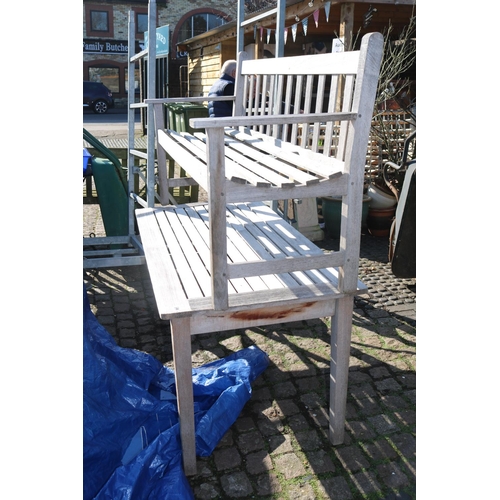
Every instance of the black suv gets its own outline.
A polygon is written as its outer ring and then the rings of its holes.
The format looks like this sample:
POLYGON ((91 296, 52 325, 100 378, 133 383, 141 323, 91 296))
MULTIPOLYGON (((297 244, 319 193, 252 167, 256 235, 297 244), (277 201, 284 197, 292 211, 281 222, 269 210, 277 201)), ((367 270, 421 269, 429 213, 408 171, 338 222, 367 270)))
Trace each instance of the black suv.
POLYGON ((104 84, 97 82, 83 81, 83 108, 91 108, 94 112, 99 114, 106 113, 108 109, 113 108, 114 104, 112 93, 104 84))

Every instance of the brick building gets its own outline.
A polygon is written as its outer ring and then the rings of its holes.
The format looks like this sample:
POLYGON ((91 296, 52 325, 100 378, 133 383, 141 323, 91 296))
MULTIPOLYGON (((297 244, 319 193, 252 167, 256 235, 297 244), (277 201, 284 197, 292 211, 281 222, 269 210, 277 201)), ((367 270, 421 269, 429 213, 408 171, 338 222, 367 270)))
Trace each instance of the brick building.
MULTIPOLYGON (((135 54, 143 49, 144 33, 148 28, 148 0, 83 0, 83 80, 103 81, 111 90, 115 98, 117 107, 127 106, 127 86, 128 20, 130 11, 134 12, 136 31, 136 41, 135 54)), ((170 41, 170 52, 166 60, 166 72, 168 76, 168 96, 184 96, 187 88, 187 58, 185 53, 176 52, 177 43, 236 19, 237 15, 237 2, 229 0, 157 0, 157 27, 169 25, 170 41)), ((139 68, 136 66, 136 94, 139 88, 139 68)))

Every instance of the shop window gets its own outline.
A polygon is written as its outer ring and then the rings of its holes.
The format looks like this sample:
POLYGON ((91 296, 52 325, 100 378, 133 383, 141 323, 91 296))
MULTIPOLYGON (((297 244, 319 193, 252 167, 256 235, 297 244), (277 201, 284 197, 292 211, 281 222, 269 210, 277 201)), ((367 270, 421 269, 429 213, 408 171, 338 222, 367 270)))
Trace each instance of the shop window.
POLYGON ((148 31, 148 14, 146 13, 136 13, 136 28, 137 34, 142 34, 147 31, 148 31))
POLYGON ((110 89, 113 93, 117 94, 120 92, 119 79, 119 68, 114 67, 88 66, 89 81, 100 82, 110 89))
POLYGON ((216 14, 210 13, 198 13, 191 16, 183 22, 179 30, 177 39, 177 43, 204 33, 210 30, 226 23, 226 20, 222 17, 216 14))
POLYGON ((109 13, 106 11, 90 11, 91 25, 91 30, 96 31, 109 32, 109 13))
POLYGON ((113 20, 113 6, 97 5, 85 4, 86 14, 86 36, 109 37, 114 37, 113 20))

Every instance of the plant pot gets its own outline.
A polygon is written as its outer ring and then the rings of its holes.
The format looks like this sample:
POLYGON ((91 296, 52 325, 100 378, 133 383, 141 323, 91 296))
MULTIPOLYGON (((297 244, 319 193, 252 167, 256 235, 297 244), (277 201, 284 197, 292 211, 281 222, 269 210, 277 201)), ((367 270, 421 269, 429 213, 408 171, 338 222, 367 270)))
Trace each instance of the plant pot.
POLYGON ((367 218, 367 222, 368 230, 371 235, 378 237, 388 237, 390 233, 390 229, 395 215, 396 206, 388 208, 376 208, 370 207, 367 218))
POLYGON ((379 208, 381 209, 393 207, 396 205, 397 201, 396 197, 393 195, 385 192, 374 184, 369 184, 367 191, 367 195, 371 197, 373 201, 369 204, 371 208, 379 208))
MULTIPOLYGON (((326 231, 330 237, 338 239, 340 235, 341 215, 342 197, 322 197, 321 200, 322 213, 326 231)), ((366 227, 366 224, 371 198, 365 194, 363 197, 361 228, 366 227)))

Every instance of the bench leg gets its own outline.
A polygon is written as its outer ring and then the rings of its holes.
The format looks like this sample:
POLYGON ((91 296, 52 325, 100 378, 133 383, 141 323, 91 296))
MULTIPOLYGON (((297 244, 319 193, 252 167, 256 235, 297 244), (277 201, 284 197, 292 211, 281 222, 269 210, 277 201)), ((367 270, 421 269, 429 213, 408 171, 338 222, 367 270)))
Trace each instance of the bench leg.
POLYGON ((180 427, 180 431, 183 459, 184 471, 187 476, 196 474, 196 457, 195 434, 194 410, 192 376, 191 340, 190 323, 190 317, 171 320, 171 333, 173 350, 174 366, 180 427))
POLYGON ((320 227, 318 221, 318 210, 316 198, 303 198, 305 199, 294 200, 294 205, 295 217, 297 222, 293 224, 295 228, 305 236, 312 241, 320 241, 324 239, 324 232, 320 227))
POLYGON ((331 338, 330 384, 329 434, 330 440, 333 445, 342 444, 344 440, 347 391, 348 381, 351 337, 353 304, 353 298, 349 295, 336 301, 336 307, 334 316, 332 317, 331 338))

